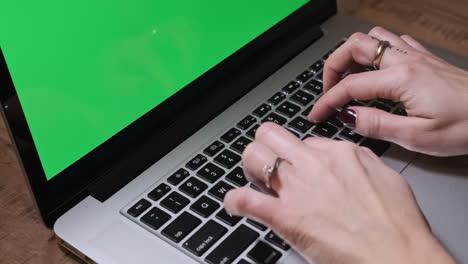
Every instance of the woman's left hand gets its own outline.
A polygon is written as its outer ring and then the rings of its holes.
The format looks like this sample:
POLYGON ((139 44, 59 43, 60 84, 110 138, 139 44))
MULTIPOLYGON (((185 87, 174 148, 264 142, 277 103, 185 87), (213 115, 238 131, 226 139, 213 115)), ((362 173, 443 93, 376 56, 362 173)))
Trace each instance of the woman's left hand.
POLYGON ((407 182, 397 173, 388 167, 368 149, 346 142, 320 138, 311 138, 301 141, 282 127, 266 122, 257 131, 256 140, 247 147, 243 155, 244 172, 250 181, 265 188, 266 177, 263 171, 265 165, 272 165, 279 156, 282 160, 276 174, 271 177, 271 188, 275 195, 268 195, 246 187, 229 191, 225 198, 225 207, 229 213, 248 217, 269 226, 310 262, 321 263, 455 263, 433 236, 418 206, 407 182))

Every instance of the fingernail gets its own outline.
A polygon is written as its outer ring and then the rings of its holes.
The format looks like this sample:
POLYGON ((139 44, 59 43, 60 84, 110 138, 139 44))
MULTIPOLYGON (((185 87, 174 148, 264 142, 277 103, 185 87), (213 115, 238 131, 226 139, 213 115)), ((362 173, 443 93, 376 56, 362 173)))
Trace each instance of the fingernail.
POLYGON ((347 127, 353 130, 356 128, 356 120, 357 116, 356 112, 352 109, 348 108, 344 108, 338 115, 337 118, 347 127))

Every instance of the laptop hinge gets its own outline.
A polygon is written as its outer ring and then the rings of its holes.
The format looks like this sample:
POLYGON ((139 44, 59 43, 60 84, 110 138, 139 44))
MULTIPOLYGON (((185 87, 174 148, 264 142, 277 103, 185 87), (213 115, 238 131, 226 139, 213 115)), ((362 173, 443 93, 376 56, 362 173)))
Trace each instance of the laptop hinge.
POLYGON ((186 110, 176 116, 174 122, 156 137, 150 138, 136 147, 127 157, 105 173, 92 184, 88 188, 90 195, 99 201, 103 202, 119 190, 186 139, 265 79, 291 59, 322 36, 323 32, 317 24, 301 30, 300 29, 270 43, 275 43, 251 58, 246 66, 231 75, 230 80, 223 80, 218 89, 214 89, 202 99, 186 107, 186 110))

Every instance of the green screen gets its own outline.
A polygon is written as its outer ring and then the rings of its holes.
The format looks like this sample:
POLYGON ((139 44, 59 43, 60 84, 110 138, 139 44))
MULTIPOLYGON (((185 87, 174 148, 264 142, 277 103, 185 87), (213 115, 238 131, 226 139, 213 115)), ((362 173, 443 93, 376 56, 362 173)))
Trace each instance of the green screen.
POLYGON ((146 0, 129 1, 117 0, 84 1, 30 0, 26 1, 3 1, 0 8, 0 43, 46 175, 49 180, 114 135, 268 29, 305 4, 306 0, 168 1, 146 0))

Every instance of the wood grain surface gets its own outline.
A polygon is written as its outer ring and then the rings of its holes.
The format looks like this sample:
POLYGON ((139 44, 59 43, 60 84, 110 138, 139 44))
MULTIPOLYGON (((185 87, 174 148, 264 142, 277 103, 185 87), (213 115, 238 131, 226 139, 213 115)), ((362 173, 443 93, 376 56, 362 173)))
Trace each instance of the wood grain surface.
MULTIPOLYGON (((78 263, 77 259, 60 249, 57 245, 52 231, 48 229, 42 224, 21 172, 13 149, 2 120, 0 120, 0 262, 12 264, 21 263, 78 263)), ((462 0, 358 0, 338 0, 340 13, 346 13, 375 24, 381 25, 394 31, 412 35, 416 38, 463 55, 468 56, 468 0, 462 0)))

